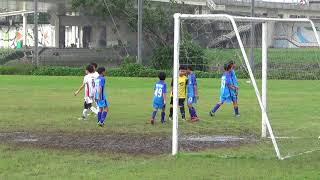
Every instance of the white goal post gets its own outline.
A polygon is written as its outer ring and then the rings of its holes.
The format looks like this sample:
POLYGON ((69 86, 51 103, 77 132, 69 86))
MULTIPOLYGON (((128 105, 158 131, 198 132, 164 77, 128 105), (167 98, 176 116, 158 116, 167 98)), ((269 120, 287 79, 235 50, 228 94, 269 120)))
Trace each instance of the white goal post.
POLYGON ((262 138, 267 138, 267 131, 272 141, 275 152, 278 159, 285 159, 281 156, 280 151, 269 120, 266 108, 267 106, 267 71, 268 49, 267 41, 268 33, 267 22, 295 22, 310 23, 316 38, 317 43, 320 48, 320 40, 316 28, 314 24, 310 19, 304 18, 287 18, 289 19, 271 18, 247 17, 233 16, 225 14, 207 14, 199 15, 187 14, 183 14, 175 13, 174 16, 174 55, 173 78, 173 115, 172 138, 172 155, 176 155, 178 152, 178 80, 180 42, 181 20, 218 20, 230 22, 235 33, 236 38, 239 44, 240 49, 247 69, 261 110, 262 116, 262 138), (240 35, 236 21, 247 22, 255 22, 262 23, 262 89, 261 94, 258 88, 254 75, 249 62, 248 57, 241 39, 240 35))

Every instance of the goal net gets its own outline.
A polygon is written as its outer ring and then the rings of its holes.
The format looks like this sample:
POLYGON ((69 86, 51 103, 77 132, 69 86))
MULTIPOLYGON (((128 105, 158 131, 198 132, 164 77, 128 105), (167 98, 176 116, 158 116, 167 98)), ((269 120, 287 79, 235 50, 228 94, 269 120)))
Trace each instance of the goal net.
MULTIPOLYGON (((316 25, 308 19, 249 18, 221 14, 199 15, 175 14, 173 85, 173 106, 172 153, 203 151, 223 157, 244 156, 276 157, 283 159, 320 150, 320 124, 319 117, 320 113, 317 103, 320 99, 318 90, 320 73, 319 67, 320 63, 319 37, 316 25), (185 104, 187 113, 189 108, 191 112, 186 121, 182 120, 180 113, 179 92, 181 72, 178 68, 186 66, 192 68, 194 73, 198 77, 196 85, 198 89, 199 99, 196 103, 188 103, 188 94, 185 104), (190 117, 194 116, 193 109, 195 109, 200 120, 190 117), (237 79, 231 71, 235 72, 237 79), (235 66, 231 66, 232 62, 235 66)), ((190 83, 193 79, 189 76, 187 88, 190 83)), ((193 88, 195 83, 191 82, 193 88)))

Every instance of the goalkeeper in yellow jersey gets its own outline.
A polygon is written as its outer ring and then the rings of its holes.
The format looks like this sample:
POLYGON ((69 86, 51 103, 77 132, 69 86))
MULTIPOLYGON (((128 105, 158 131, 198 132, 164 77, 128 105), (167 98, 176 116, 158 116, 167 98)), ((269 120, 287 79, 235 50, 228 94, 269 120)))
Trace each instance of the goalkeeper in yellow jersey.
MULTIPOLYGON (((179 98, 178 102, 182 119, 183 120, 185 120, 186 119, 185 114, 185 103, 186 95, 187 89, 186 91, 188 80, 186 74, 187 68, 183 66, 182 65, 179 69, 178 87, 178 98, 179 98)), ((173 80, 171 83, 171 94, 170 109, 169 120, 172 120, 173 112, 173 80)))

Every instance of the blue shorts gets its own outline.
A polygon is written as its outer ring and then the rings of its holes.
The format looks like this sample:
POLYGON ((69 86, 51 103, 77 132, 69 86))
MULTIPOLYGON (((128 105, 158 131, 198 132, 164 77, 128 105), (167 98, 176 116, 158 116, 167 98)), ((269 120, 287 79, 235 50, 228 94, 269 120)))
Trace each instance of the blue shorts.
POLYGON ((165 104, 161 103, 153 103, 153 108, 156 109, 163 109, 165 106, 165 104))
POLYGON ((197 98, 195 97, 188 97, 187 99, 187 103, 190 104, 196 104, 197 102, 197 98))
POLYGON ((105 100, 96 100, 96 103, 99 108, 109 107, 108 106, 108 102, 105 98, 105 100))
POLYGON ((220 102, 224 103, 227 102, 225 103, 237 102, 238 99, 237 96, 231 96, 223 97, 224 96, 220 97, 220 102))

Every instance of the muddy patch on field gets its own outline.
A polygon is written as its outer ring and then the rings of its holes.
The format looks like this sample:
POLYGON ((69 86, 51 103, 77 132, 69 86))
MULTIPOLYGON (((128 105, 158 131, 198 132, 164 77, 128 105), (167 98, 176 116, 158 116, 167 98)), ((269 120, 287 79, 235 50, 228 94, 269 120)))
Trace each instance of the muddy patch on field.
MULTIPOLYGON (((136 155, 143 154, 169 154, 171 151, 171 143, 172 145, 171 137, 124 134, 95 134, 91 135, 87 134, 53 133, 42 133, 20 132, 11 132, 9 133, 0 133, 0 142, 12 144, 16 146, 29 146, 38 148, 72 150, 95 152, 106 152, 123 153, 136 155)), ((244 144, 255 143, 257 142, 256 138, 252 137, 222 136, 202 136, 184 136, 179 138, 179 145, 180 151, 187 151, 194 152, 208 149, 212 149, 224 147, 236 147, 244 144)))

